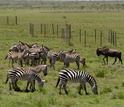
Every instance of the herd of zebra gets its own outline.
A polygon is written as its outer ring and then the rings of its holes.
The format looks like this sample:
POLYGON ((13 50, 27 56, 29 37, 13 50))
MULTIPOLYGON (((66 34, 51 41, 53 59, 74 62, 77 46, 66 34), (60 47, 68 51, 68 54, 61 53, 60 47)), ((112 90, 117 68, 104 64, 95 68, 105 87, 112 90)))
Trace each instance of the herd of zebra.
POLYGON ((20 80, 27 80, 26 92, 27 90, 28 92, 28 87, 30 83, 30 88, 33 92, 35 89, 35 80, 39 81, 38 82, 38 86, 41 87, 43 87, 44 81, 39 74, 42 71, 46 77, 47 73, 47 64, 46 66, 47 57, 50 61, 50 68, 51 66, 54 70, 55 69, 54 65, 56 61, 64 62, 64 64, 66 67, 66 69, 61 70, 59 73, 58 81, 57 82, 56 87, 58 86, 60 79, 61 81, 61 82, 59 86, 59 94, 61 94, 61 86, 63 86, 65 93, 68 94, 67 90, 66 89, 66 85, 67 81, 73 82, 80 83, 79 95, 80 94, 81 96, 81 90, 83 85, 86 95, 87 93, 85 83, 88 82, 91 86, 92 87, 91 89, 94 94, 98 94, 97 85, 97 84, 93 76, 89 75, 83 71, 79 71, 68 69, 70 63, 76 62, 79 70, 79 62, 81 62, 84 66, 85 64, 85 57, 81 56, 78 54, 77 54, 75 49, 73 49, 69 51, 61 50, 55 51, 51 50, 45 46, 43 44, 40 48, 37 43, 35 43, 31 45, 29 45, 20 41, 19 41, 17 45, 12 46, 9 50, 10 51, 5 58, 9 57, 9 65, 10 67, 10 62, 11 60, 12 68, 8 70, 6 82, 7 83, 10 77, 11 79, 10 83, 9 81, 9 87, 11 91, 11 84, 13 87, 13 89, 17 91, 17 81, 20 80), (19 65, 18 67, 14 67, 13 64, 15 61, 16 63, 18 59, 19 65), (31 65, 31 66, 35 65, 35 67, 23 67, 23 60, 26 66, 27 65, 31 65), (39 60, 43 59, 42 60, 42 61, 39 60), (43 63, 45 64, 42 64, 43 63))

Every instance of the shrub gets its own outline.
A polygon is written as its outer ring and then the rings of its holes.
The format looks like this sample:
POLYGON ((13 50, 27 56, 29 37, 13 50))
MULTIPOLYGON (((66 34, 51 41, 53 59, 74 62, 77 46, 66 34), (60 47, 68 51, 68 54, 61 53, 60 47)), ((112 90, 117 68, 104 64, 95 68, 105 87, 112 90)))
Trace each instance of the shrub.
POLYGON ((121 86, 124 87, 124 82, 122 82, 121 86))
POLYGON ((119 94, 116 96, 120 99, 123 99, 124 97, 124 95, 123 94, 119 94))
POLYGON ((99 93, 101 94, 111 92, 112 92, 111 88, 106 88, 106 87, 103 89, 104 90, 99 93))
POLYGON ((96 75, 96 77, 100 77, 104 78, 105 73, 103 72, 105 71, 99 71, 96 75))

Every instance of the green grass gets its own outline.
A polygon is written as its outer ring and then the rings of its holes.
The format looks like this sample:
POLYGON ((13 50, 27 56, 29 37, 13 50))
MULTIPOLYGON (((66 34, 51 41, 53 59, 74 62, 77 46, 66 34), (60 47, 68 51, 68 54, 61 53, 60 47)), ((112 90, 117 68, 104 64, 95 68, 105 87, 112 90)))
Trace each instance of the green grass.
MULTIPOLYGON (((31 106, 40 107, 47 107, 51 106, 56 107, 60 106, 61 107, 76 107, 76 106, 80 107, 84 106, 89 107, 89 106, 96 107, 96 106, 101 107, 105 107, 103 106, 110 107, 117 106, 122 107, 124 104, 123 100, 124 96, 124 79, 123 81, 124 73, 124 66, 117 61, 113 66, 114 58, 109 57, 108 61, 109 61, 108 65, 104 65, 103 60, 103 56, 97 56, 96 51, 97 47, 100 47, 99 36, 101 29, 104 33, 103 38, 103 46, 108 46, 115 49, 122 51, 122 61, 124 58, 124 47, 123 42, 124 36, 123 32, 124 24, 123 16, 124 17, 123 11, 117 12, 97 12, 91 13, 87 12, 83 13, 40 13, 41 11, 37 9, 31 10, 25 9, 27 10, 0 10, 0 19, 1 17, 0 24, 0 106, 3 107, 9 106, 10 107, 14 107, 18 106, 25 107, 31 106), (91 90, 91 86, 87 83, 86 84, 89 95, 85 95, 83 88, 81 92, 83 95, 81 96, 78 94, 79 84, 72 83, 68 82, 67 87, 68 95, 64 94, 64 89, 62 89, 62 95, 59 95, 59 87, 54 88, 56 84, 58 77, 58 72, 62 69, 64 64, 60 62, 56 62, 55 65, 56 70, 52 70, 49 65, 49 61, 47 61, 48 69, 48 75, 44 77, 41 72, 42 77, 45 81, 43 89, 39 89, 36 82, 36 91, 32 93, 31 91, 27 93, 24 91, 21 92, 9 91, 9 84, 5 84, 7 71, 12 67, 8 67, 8 59, 4 60, 5 57, 9 51, 8 51, 11 46, 18 43, 18 41, 22 41, 29 44, 38 43, 40 47, 43 44, 52 50, 67 50, 76 49, 77 53, 86 58, 86 67, 82 67, 82 64, 80 64, 80 70, 83 70, 89 74, 94 76, 98 85, 98 95, 94 95, 91 90), (66 16, 66 22, 72 25, 72 32, 71 45, 66 45, 66 43, 62 42, 61 38, 61 28, 65 26, 65 19, 63 19, 63 16, 66 16), (41 23, 51 25, 52 23, 60 26, 60 30, 59 37, 56 37, 56 34, 52 36, 52 30, 48 29, 49 31, 45 38, 44 35, 39 33, 41 28, 39 27, 41 23), (110 44, 106 38, 107 38, 109 28, 113 30, 113 31, 117 31, 117 47, 110 44), (29 33, 29 23, 35 23, 35 37, 31 37, 29 33), (87 37, 86 48, 84 45, 84 33, 85 29, 87 32, 87 37), (82 29, 82 39, 81 44, 79 41, 79 29, 82 29), (109 97, 111 93, 116 93, 116 99, 110 99, 109 97), (14 17, 18 15, 18 25, 14 25, 14 17), (94 38, 94 30, 97 29, 97 39, 96 44, 94 38), (6 24, 6 16, 9 16, 11 21, 9 25, 6 24)), ((18 81, 18 85, 21 89, 25 91, 26 81, 18 81)), ((70 63, 70 69, 77 69, 76 63, 70 63)), ((15 62, 13 66, 18 66, 15 62)))

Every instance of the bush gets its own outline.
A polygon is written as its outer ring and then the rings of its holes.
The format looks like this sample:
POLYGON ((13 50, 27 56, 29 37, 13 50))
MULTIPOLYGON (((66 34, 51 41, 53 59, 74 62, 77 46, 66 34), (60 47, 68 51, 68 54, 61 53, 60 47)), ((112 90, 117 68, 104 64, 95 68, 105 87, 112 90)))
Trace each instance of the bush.
POLYGON ((101 94, 111 92, 112 92, 111 88, 106 88, 106 87, 103 89, 104 90, 99 93, 101 94))
POLYGON ((99 71, 96 75, 96 77, 100 77, 104 78, 105 73, 103 72, 105 71, 99 71))

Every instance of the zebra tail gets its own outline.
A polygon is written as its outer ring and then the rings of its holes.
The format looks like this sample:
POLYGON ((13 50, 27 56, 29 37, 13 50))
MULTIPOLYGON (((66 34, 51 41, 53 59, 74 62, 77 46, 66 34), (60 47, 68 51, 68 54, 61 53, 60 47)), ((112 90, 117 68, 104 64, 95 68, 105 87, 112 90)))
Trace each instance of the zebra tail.
POLYGON ((56 89, 60 81, 60 77, 58 77, 58 80, 56 85, 55 87, 56 89))
POLYGON ((7 83, 9 79, 8 74, 7 77, 5 84, 7 84, 7 83))
POLYGON ((5 60, 7 59, 8 55, 7 53, 7 57, 6 55, 5 60))

